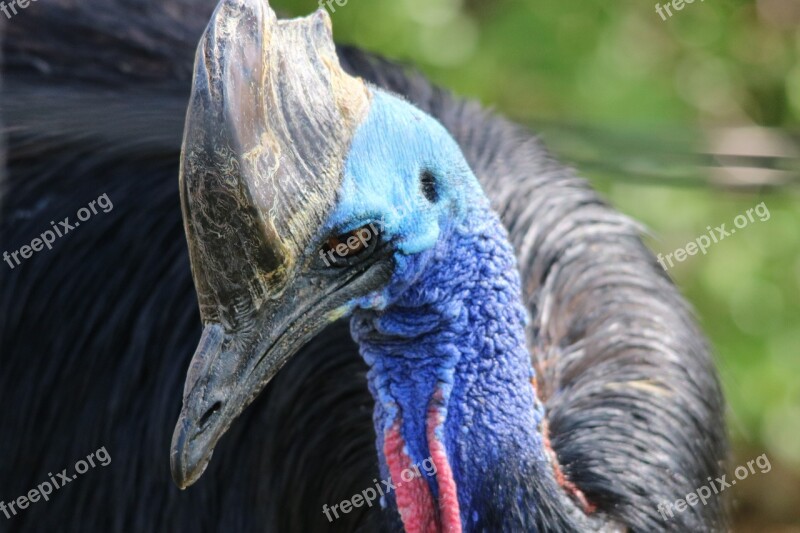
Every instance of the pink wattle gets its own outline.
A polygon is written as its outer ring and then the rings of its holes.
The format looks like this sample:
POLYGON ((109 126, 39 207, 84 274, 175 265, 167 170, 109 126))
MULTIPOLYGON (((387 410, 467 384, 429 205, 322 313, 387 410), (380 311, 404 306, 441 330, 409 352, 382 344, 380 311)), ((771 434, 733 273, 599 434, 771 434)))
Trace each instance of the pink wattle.
POLYGON ((400 424, 396 421, 386 433, 384 439, 384 453, 393 483, 396 487, 395 494, 397 505, 406 533, 436 533, 440 531, 437 514, 430 488, 424 478, 416 475, 409 481, 404 481, 402 475, 405 470, 413 472, 410 468, 413 464, 404 450, 405 445, 400 430, 400 424))
POLYGON ((447 533, 461 533, 462 529, 457 491, 455 482, 444 445, 437 437, 435 430, 443 425, 444 417, 440 409, 435 405, 440 403, 441 391, 436 391, 433 404, 429 407, 427 419, 427 436, 431 458, 436 468, 436 478, 438 483, 439 495, 440 531, 447 533))
POLYGON ((462 533, 462 528, 456 484, 448 458, 445 446, 437 434, 437 430, 442 429, 445 417, 443 412, 444 406, 442 389, 437 389, 431 399, 426 418, 426 436, 431 460, 434 467, 439 496, 437 507, 424 473, 418 476, 419 468, 412 469, 412 461, 404 449, 405 443, 400 430, 401 420, 397 420, 386 433, 384 439, 384 453, 395 488, 397 505, 406 533, 462 533), (402 476, 405 471, 415 472, 414 477, 407 482, 402 476))

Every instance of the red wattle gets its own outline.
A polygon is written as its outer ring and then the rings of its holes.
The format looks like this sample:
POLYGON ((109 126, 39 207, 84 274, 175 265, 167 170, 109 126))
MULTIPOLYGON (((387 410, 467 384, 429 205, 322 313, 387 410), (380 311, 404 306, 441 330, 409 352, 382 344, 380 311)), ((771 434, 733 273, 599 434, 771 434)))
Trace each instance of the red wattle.
POLYGON ((437 405, 441 403, 441 390, 434 395, 434 400, 428 410, 427 423, 427 437, 431 458, 436 468, 436 476, 439 492, 439 507, 441 531, 445 533, 461 533, 462 527, 456 485, 446 452, 445 446, 437 436, 435 431, 444 423, 444 417, 437 405))
POLYGON ((384 453, 395 489, 395 497, 397 505, 406 533, 437 533, 442 530, 439 527, 436 509, 430 489, 425 479, 417 475, 415 470, 411 468, 412 462, 403 449, 405 445, 400 430, 400 424, 397 422, 387 431, 384 437, 384 453), (405 471, 413 473, 414 477, 409 481, 405 481, 403 475, 405 471))

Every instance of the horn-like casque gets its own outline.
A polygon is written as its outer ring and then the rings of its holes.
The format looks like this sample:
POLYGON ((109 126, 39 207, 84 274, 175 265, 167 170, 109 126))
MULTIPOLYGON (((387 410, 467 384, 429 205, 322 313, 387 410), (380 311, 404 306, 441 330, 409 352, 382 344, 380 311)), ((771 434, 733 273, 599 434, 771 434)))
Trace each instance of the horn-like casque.
POLYGON ((196 57, 193 89, 186 119, 180 179, 181 202, 191 262, 204 329, 186 379, 182 411, 173 436, 172 470, 176 483, 183 489, 198 479, 206 467, 218 439, 302 343, 335 318, 344 296, 303 274, 304 255, 331 210, 343 179, 344 160, 354 133, 367 114, 370 103, 369 90, 362 80, 347 75, 338 64, 328 14, 321 10, 306 18, 279 21, 265 0, 224 0, 217 8, 201 40, 196 57))

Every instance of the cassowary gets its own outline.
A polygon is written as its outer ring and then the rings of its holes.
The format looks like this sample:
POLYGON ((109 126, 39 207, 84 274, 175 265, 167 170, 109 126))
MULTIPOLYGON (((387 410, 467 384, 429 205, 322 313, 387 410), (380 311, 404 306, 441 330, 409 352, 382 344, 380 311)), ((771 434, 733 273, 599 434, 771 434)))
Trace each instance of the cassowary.
POLYGON ((9 519, 0 515, 0 531, 415 531, 716 530, 725 528, 725 503, 719 497, 664 518, 657 505, 675 500, 722 473, 726 448, 721 392, 706 344, 683 300, 638 237, 639 227, 604 204, 585 182, 551 158, 527 131, 433 87, 419 75, 351 48, 333 48, 326 14, 279 23, 264 0, 226 0, 217 8, 187 2, 41 0, 5 27, 2 114, 7 144, 0 227, 1 250, 14 250, 103 193, 114 205, 19 266, 0 269, 0 500, 10 501, 103 445, 113 459, 9 519), (331 520, 324 510, 388 479, 398 487, 373 504, 355 507, 331 520), (435 467, 401 485, 403 470, 427 460, 435 467), (193 85, 192 55, 200 40, 193 85))

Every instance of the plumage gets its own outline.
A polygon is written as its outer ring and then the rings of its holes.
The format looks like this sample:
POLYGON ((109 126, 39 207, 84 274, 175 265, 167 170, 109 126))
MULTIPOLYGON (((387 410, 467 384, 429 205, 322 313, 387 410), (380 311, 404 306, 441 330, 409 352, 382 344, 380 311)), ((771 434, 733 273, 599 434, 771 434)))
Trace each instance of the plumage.
MULTIPOLYGON (((337 531, 397 529, 398 516, 363 506, 329 524, 321 509, 360 492, 385 474, 379 470, 366 363, 360 357, 346 321, 335 322, 292 359, 222 439, 206 472, 193 488, 181 492, 169 482, 169 443, 189 360, 201 331, 181 220, 176 173, 194 49, 214 5, 172 1, 69 2, 44 0, 5 28, 2 117, 7 137, 7 174, 2 186, 0 250, 13 250, 105 192, 115 209, 96 217, 14 270, 0 267, 0 433, 0 499, 9 501, 102 445, 113 458, 110 466, 92 471, 8 522, 0 516, 0 531, 150 531, 154 530, 337 531)), ((601 513, 633 530, 716 530, 724 527, 724 501, 717 498, 663 523, 655 505, 678 498, 722 471, 725 445, 721 395, 708 349, 685 303, 638 237, 640 227, 608 206, 575 174, 551 158, 527 131, 432 86, 418 74, 351 48, 337 49, 344 69, 406 99, 441 122, 453 137, 506 228, 519 266, 522 300, 531 318, 526 330, 547 422, 545 431, 565 475, 601 513)), ((562 516, 564 493, 540 501, 536 520, 544 529, 559 529, 575 517, 562 516)), ((488 510, 481 524, 502 525, 509 515, 488 510)), ((549 492, 534 477, 529 486, 538 496, 549 492)), ((505 463, 496 464, 498 482, 511 471, 505 463)))

